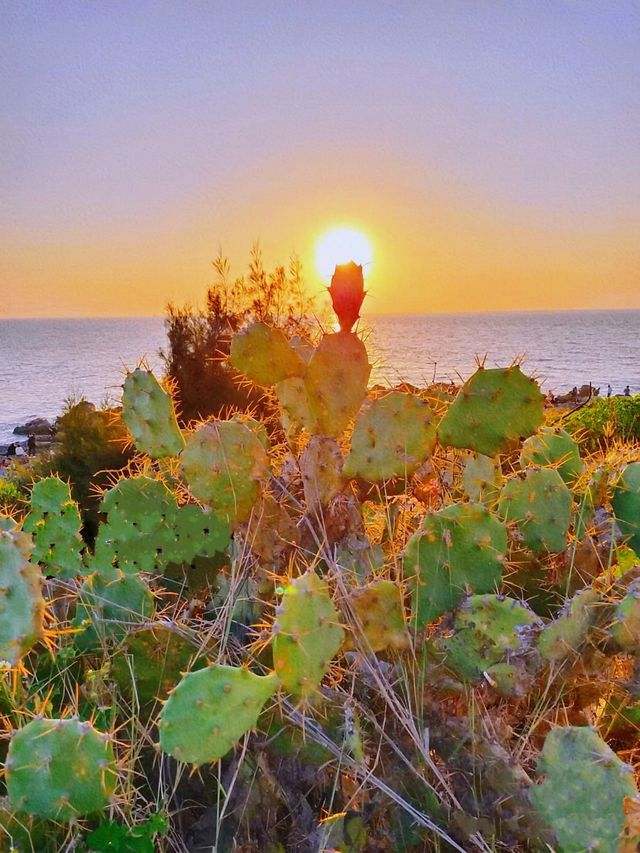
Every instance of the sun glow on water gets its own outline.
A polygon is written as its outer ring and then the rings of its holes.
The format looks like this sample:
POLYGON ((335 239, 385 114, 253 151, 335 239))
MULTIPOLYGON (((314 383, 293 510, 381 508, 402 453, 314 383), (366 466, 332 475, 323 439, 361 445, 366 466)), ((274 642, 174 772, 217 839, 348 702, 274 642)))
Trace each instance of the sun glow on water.
POLYGON ((356 230, 343 227, 336 227, 325 233, 318 241, 316 248, 316 264, 319 274, 324 278, 331 277, 337 265, 353 261, 357 264, 362 265, 369 264, 372 260, 372 250, 370 242, 365 235, 356 230))

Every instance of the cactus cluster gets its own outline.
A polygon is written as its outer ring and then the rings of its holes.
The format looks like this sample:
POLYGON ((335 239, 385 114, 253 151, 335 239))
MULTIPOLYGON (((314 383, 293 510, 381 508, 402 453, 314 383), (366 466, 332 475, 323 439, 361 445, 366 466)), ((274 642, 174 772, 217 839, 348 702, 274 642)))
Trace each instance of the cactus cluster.
POLYGON ((263 416, 238 412, 180 428, 171 391, 142 367, 126 375, 122 412, 138 454, 102 494, 96 540, 88 537, 68 484, 51 476, 33 484, 28 512, 0 522, 0 717, 11 740, 3 763, 8 797, 0 802, 0 848, 7 837, 18 851, 66 849, 92 827, 109 837, 108 806, 121 834, 133 837, 152 800, 173 817, 193 810, 215 821, 216 843, 284 851, 301 840, 347 849, 398 849, 615 850, 619 840, 635 844, 630 818, 639 802, 631 772, 615 753, 633 749, 640 719, 640 592, 638 579, 640 467, 635 446, 592 458, 553 420, 543 423, 543 394, 519 367, 477 370, 457 392, 367 389, 371 364, 355 327, 364 294, 361 268, 352 263, 337 271, 329 290, 341 327, 312 344, 256 319, 233 336, 230 366, 264 391, 263 416))

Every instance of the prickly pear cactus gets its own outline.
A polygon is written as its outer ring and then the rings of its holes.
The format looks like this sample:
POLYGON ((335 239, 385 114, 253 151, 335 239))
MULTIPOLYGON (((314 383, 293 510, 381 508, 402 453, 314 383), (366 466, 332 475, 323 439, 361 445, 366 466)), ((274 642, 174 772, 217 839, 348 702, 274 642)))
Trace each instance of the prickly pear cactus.
POLYGON ((191 669, 201 657, 201 651, 194 642, 186 637, 170 624, 156 623, 149 627, 135 630, 127 634, 111 659, 111 675, 125 695, 135 694, 136 703, 142 710, 146 710, 158 700, 164 701, 180 680, 183 674, 191 669))
POLYGON ((517 365, 502 369, 479 369, 465 383, 449 408, 438 429, 440 441, 447 446, 470 449, 487 456, 493 456, 510 450, 517 446, 520 440, 533 434, 543 421, 543 396, 536 382, 523 374, 517 365))
POLYGON ((7 789, 10 802, 20 812, 61 821, 70 821, 100 811, 108 805, 115 789, 117 770, 110 736, 97 731, 90 723, 71 719, 61 720, 36 718, 14 734, 10 743, 6 764, 7 789))
POLYGON ((100 508, 106 515, 106 522, 100 525, 91 569, 109 575, 115 566, 130 575, 139 572, 162 573, 169 563, 189 563, 197 556, 211 556, 227 547, 230 535, 228 525, 213 514, 204 512, 201 507, 194 504, 178 507, 174 495, 161 481, 145 476, 138 476, 121 480, 104 495, 100 508))
POLYGON ((345 463, 345 475, 377 482, 396 477, 409 477, 430 455, 436 442, 436 429, 435 416, 425 401, 410 394, 394 391, 385 396, 372 401, 357 415, 351 441, 351 449, 345 463))
POLYGON ((592 728, 568 726, 552 730, 547 736, 538 763, 538 773, 544 776, 543 781, 531 787, 530 796, 533 806, 556 835, 559 849, 566 853, 581 853, 598 850, 614 852, 618 847, 619 837, 624 822, 623 801, 626 796, 633 797, 637 795, 633 772, 629 766, 625 765, 592 728))
POLYGON ((159 722, 160 748, 182 762, 198 765, 215 761, 225 755, 246 732, 255 727, 259 715, 264 705, 277 688, 278 680, 274 672, 266 676, 259 676, 245 669, 215 664, 205 669, 187 674, 171 694, 162 711, 159 722))
POLYGON ((507 522, 515 523, 525 545, 535 554, 560 553, 567 547, 567 538, 571 520, 572 495, 557 470, 545 468, 527 471, 524 478, 515 477, 507 482, 500 493, 499 512, 507 522))
POLYGON ((470 500, 490 506, 496 503, 504 479, 499 465, 494 458, 480 454, 469 456, 465 463, 462 474, 462 484, 465 493, 470 500))
POLYGON ((77 504, 72 499, 69 485, 56 477, 49 477, 36 482, 31 490, 30 511, 23 523, 23 530, 32 534, 34 544, 32 560, 44 566, 47 575, 53 575, 65 578, 73 578, 82 573, 82 558, 81 554, 84 544, 80 534, 82 524, 77 504))
POLYGON ((303 575, 290 581, 285 589, 280 603, 276 609, 276 619, 273 625, 273 655, 274 667, 284 689, 296 697, 307 698, 316 690, 341 644, 344 632, 339 622, 339 616, 333 604, 326 585, 312 569, 303 575))
POLYGON ((305 429, 310 433, 314 431, 315 423, 312 413, 306 385, 304 379, 297 377, 293 377, 282 381, 276 385, 275 389, 280 407, 280 418, 282 426, 287 436, 292 440, 301 430, 305 429))
POLYGON ((349 597, 349 603, 355 619, 347 621, 353 626, 354 638, 348 637, 344 648, 353 648, 357 645, 354 641, 361 631, 364 638, 363 650, 377 652, 389 648, 401 650, 410 647, 410 639, 406 624, 404 610, 399 587, 391 580, 381 579, 373 581, 365 586, 353 589, 349 597))
POLYGON ((628 543, 635 553, 640 556, 640 462, 632 462, 625 467, 616 485, 611 502, 620 529, 624 536, 628 537, 628 543))
POLYGON ((184 439, 178 425, 172 396, 164 390, 152 372, 138 368, 127 374, 123 387, 122 414, 124 422, 132 436, 137 449, 153 458, 161 458, 178 455, 184 447, 184 439))
POLYGON ((76 647, 83 649, 90 649, 108 640, 118 642, 124 638, 132 626, 147 619, 152 619, 154 608, 154 598, 147 585, 139 575, 127 575, 115 569, 112 576, 108 577, 95 573, 88 576, 79 590, 74 625, 79 630, 75 638, 76 647))
POLYGON ((317 512, 322 507, 328 505, 333 498, 341 491, 343 484, 342 470, 343 466, 343 458, 338 444, 335 439, 316 435, 311 437, 300 456, 299 464, 307 508, 309 512, 317 512))
POLYGON ((362 266, 351 262, 336 266, 329 289, 333 309, 338 319, 341 332, 350 332, 353 326, 359 318, 359 314, 365 295, 362 266))
POLYGON ((480 504, 453 504, 435 513, 427 515, 420 530, 408 542, 403 561, 403 570, 411 591, 414 623, 419 630, 447 611, 454 609, 468 590, 483 593, 491 592, 500 584, 507 547, 507 532, 503 523, 480 504))
POLYGON ((552 663, 559 663, 568 657, 577 655, 583 645, 587 642, 603 611, 604 602, 600 594, 596 590, 588 588, 579 591, 568 601, 555 619, 545 625, 538 638, 538 650, 543 660, 552 663))
POLYGON ((235 541, 242 537, 253 552, 257 556, 267 565, 279 565, 285 562, 294 547, 298 544, 300 536, 295 521, 284 506, 269 494, 265 494, 254 508, 248 521, 236 529, 235 541))
POLYGON ((204 423, 188 435, 181 461, 183 474, 193 495, 204 503, 210 505, 215 513, 228 523, 245 521, 260 497, 262 484, 268 474, 268 461, 266 449, 256 434, 246 425, 237 421, 231 420, 204 423))
POLYGON ((303 376, 305 371, 305 363, 299 353, 292 347, 283 331, 269 326, 262 322, 255 322, 233 336, 230 351, 230 362, 234 368, 243 373, 254 383, 263 386, 270 386, 289 378, 303 376))
POLYGON ((371 369, 364 344, 354 333, 340 333, 324 335, 316 349, 308 365, 305 380, 309 408, 314 421, 314 432, 331 437, 337 437, 343 432, 359 410, 365 398, 371 369))
POLYGON ((630 584, 626 595, 616 604, 614 617, 610 630, 611 635, 616 644, 624 651, 636 653, 640 653, 640 580, 636 580, 630 584))
POLYGON ((38 566, 30 562, 29 558, 32 546, 31 537, 14 527, 12 530, 0 530, 0 660, 15 666, 20 660, 44 635, 43 618, 45 606, 41 591, 42 575, 38 566))
POLYGON ((520 466, 523 470, 530 467, 539 466, 552 467, 556 469, 566 484, 572 485, 582 473, 584 467, 578 446, 566 431, 545 426, 525 441, 522 447, 520 457, 520 466))
POLYGON ((456 614, 452 637, 441 641, 441 647, 446 653, 446 665, 466 681, 479 682, 484 678, 503 695, 524 695, 529 686, 536 667, 534 641, 542 621, 524 602, 498 595, 474 595, 465 600, 456 614))

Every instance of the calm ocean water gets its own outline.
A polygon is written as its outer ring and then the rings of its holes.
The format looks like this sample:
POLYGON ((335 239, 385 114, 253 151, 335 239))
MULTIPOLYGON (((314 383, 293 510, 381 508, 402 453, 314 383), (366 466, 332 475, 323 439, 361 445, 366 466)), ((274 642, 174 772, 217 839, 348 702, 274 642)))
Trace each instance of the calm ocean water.
MULTIPOLYGON (((486 366, 506 366, 517 356, 525 356, 524 370, 538 378, 543 388, 560 392, 591 382, 605 390, 608 382, 618 394, 628 383, 634 393, 640 393, 640 310, 630 311, 560 312, 392 316, 366 318, 362 327, 369 333, 368 344, 374 366, 372 381, 395 384, 402 379, 418 385, 436 380, 458 380, 473 371, 476 357, 486 358, 486 366)), ((36 415, 55 419, 69 396, 83 396, 97 404, 118 399, 125 368, 134 367, 143 356, 154 369, 162 369, 158 350, 166 344, 162 318, 116 318, 108 319, 0 320, 0 443, 7 441, 14 426, 36 415)))

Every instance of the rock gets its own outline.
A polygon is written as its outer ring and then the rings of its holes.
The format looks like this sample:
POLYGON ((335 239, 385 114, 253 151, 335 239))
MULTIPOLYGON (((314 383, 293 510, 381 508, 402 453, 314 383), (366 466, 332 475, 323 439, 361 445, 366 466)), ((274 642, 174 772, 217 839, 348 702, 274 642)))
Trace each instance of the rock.
POLYGON ((35 418, 23 424, 16 426, 13 431, 13 434, 18 435, 27 435, 32 434, 38 436, 49 436, 53 433, 54 428, 50 421, 45 418, 35 418))

